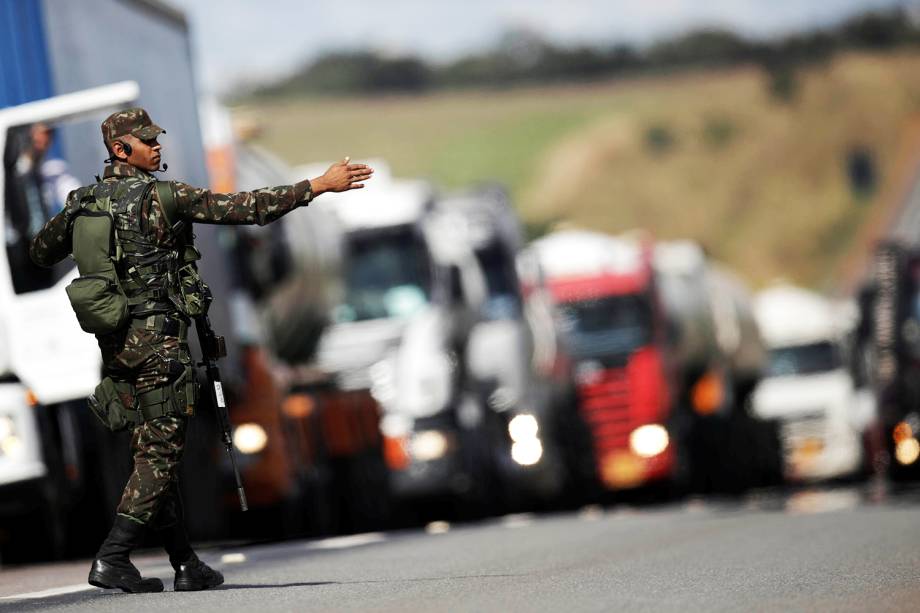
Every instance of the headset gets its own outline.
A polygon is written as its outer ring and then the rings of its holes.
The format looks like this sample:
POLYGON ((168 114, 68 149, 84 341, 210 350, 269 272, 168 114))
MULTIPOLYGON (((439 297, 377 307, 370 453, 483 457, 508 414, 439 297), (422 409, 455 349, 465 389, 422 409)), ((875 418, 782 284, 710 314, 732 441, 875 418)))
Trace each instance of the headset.
MULTIPOLYGON (((129 143, 120 140, 118 141, 114 141, 122 145, 124 151, 127 156, 132 155, 133 149, 129 143)), ((168 165, 165 163, 163 163, 161 168, 154 171, 155 172, 164 172, 168 169, 168 165)), ((115 160, 114 156, 104 161, 108 163, 115 160)))

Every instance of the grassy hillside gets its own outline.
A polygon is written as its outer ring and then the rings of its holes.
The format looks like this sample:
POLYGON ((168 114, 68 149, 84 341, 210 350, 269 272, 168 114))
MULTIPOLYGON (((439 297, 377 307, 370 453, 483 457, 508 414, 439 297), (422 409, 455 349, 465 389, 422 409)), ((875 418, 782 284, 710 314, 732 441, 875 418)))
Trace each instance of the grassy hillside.
POLYGON ((643 226, 661 238, 693 237, 757 284, 781 276, 811 285, 824 286, 878 198, 857 199, 849 191, 846 172, 847 153, 856 145, 872 152, 881 183, 888 179, 905 125, 920 109, 920 53, 884 55, 848 55, 798 74, 798 96, 786 104, 771 97, 766 74, 755 68, 663 76, 587 86, 519 89, 509 91, 366 99, 286 99, 237 110, 259 121, 264 129, 257 141, 294 164, 342 156, 386 158, 397 174, 428 176, 446 186, 455 187, 496 178, 510 187, 522 216, 531 223, 566 220, 583 227, 615 232, 643 226))

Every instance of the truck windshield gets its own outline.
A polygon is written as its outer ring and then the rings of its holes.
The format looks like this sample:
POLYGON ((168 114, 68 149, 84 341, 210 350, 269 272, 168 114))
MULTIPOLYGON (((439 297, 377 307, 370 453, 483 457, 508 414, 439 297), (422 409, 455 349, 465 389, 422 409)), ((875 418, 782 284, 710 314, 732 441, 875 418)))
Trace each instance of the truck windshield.
POLYGON ((578 357, 600 357, 608 355, 619 355, 631 352, 651 342, 651 314, 648 300, 640 295, 604 296, 588 300, 567 302, 560 305, 561 326, 574 354, 578 357))
POLYGON ((79 187, 80 183, 70 175, 65 162, 56 156, 52 148, 55 130, 47 124, 29 125, 8 130, 3 159, 4 186, 3 203, 5 255, 8 263, 14 292, 21 294, 51 287, 75 265, 69 258, 52 268, 41 268, 32 263, 29 253, 30 240, 54 214, 62 208, 68 191, 79 187))
POLYGON ((482 308, 482 313, 485 318, 491 320, 513 319, 519 316, 521 308, 518 290, 518 284, 513 257, 499 243, 492 243, 487 246, 475 251, 476 257, 483 271, 487 287, 487 296, 482 308))
POLYGON ((809 344, 777 348, 770 350, 769 376, 777 377, 785 376, 815 374, 834 370, 841 367, 841 359, 835 345, 830 342, 820 342, 809 344))
POLYGON ((431 279, 428 252, 421 238, 408 227, 387 232, 353 236, 348 240, 346 262, 344 268, 345 300, 333 309, 332 318, 337 323, 376 319, 409 317, 429 302, 430 297, 431 279))

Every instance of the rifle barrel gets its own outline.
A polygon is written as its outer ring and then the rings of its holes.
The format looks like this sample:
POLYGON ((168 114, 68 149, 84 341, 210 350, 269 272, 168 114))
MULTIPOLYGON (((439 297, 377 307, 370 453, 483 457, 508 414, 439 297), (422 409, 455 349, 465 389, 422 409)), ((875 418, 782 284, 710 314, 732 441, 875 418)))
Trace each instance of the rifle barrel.
POLYGON ((232 435, 228 411, 223 392, 220 372, 217 362, 219 355, 213 354, 221 344, 216 341, 217 337, 211 328, 209 319, 206 315, 195 318, 196 328, 202 353, 202 362, 209 380, 211 398, 221 432, 221 437, 230 458, 241 508, 244 512, 249 509, 233 449, 232 435))

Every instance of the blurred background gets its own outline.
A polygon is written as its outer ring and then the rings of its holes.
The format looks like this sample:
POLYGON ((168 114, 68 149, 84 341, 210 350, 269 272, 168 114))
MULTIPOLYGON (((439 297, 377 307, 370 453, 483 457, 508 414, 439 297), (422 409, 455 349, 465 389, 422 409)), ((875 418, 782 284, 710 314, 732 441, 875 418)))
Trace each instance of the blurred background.
POLYGON ((0 564, 90 555, 104 535, 130 468, 128 435, 105 432, 84 405, 100 378, 96 341, 78 328, 63 288, 78 275, 71 262, 40 270, 28 259, 28 241, 74 188, 91 182, 106 158, 98 126, 111 111, 139 104, 168 132, 161 139, 170 178, 228 193, 315 177, 345 155, 377 169, 366 190, 329 195, 267 227, 196 226, 203 275, 216 294, 210 317, 231 348, 223 363, 236 448, 253 511, 238 513, 231 473, 207 401, 192 424, 182 479, 194 539, 279 538, 406 526, 444 517, 468 519, 512 511, 567 508, 637 496, 654 500, 741 492, 828 480, 912 481, 918 477, 920 417, 920 3, 910 0, 688 2, 471 0, 451 7, 413 0, 379 3, 212 0, 0 0, 0 143, 4 153, 0 277, 0 564))

